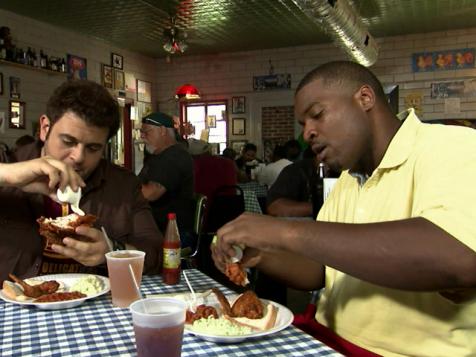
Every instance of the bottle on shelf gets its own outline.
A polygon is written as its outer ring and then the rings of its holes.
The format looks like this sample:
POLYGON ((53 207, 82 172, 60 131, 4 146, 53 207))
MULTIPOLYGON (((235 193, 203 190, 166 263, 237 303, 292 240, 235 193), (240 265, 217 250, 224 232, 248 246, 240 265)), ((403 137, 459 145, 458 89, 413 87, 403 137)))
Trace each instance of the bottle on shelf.
POLYGON ((168 218, 168 222, 164 238, 163 251, 163 260, 162 279, 165 284, 170 285, 178 284, 180 280, 181 268, 181 256, 180 235, 178 229, 175 213, 168 213, 167 218, 168 218))
POLYGON ((33 53, 30 46, 29 48, 28 46, 27 52, 26 50, 25 63, 23 63, 31 66, 33 66, 33 53))
POLYGON ((32 66, 37 67, 39 66, 38 59, 36 53, 36 52, 33 48, 32 52, 31 57, 32 58, 31 63, 32 66))
POLYGON ((45 69, 47 68, 47 57, 43 52, 43 50, 40 50, 40 55, 39 53, 40 59, 40 68, 45 69))
POLYGON ((65 73, 66 71, 66 63, 64 58, 62 58, 61 61, 60 68, 60 72, 61 72, 65 73))
POLYGON ((49 69, 53 70, 51 71, 56 71, 58 70, 57 59, 56 57, 50 57, 49 62, 50 66, 49 69))
POLYGON ((0 38, 0 59, 5 60, 7 59, 7 50, 5 44, 5 42, 3 38, 0 38))

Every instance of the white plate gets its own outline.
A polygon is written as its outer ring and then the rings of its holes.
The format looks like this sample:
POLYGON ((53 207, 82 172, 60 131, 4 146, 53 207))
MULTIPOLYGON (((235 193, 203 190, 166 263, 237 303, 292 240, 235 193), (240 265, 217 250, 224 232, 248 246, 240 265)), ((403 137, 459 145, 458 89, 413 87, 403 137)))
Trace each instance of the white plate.
POLYGON ((280 304, 264 299, 260 299, 265 303, 270 303, 277 307, 278 309, 276 322, 274 327, 268 330, 262 331, 257 331, 249 334, 237 336, 226 336, 212 335, 199 332, 190 329, 189 325, 185 325, 185 331, 196 336, 208 341, 219 343, 238 343, 248 339, 253 338, 269 335, 275 333, 284 329, 292 323, 293 319, 293 313, 286 307, 280 304))
MULTIPOLYGON (((41 309, 53 310, 71 308, 80 305, 85 301, 102 295, 106 293, 110 290, 110 286, 109 279, 106 277, 90 274, 56 274, 52 275, 47 275, 30 278, 35 280, 44 281, 55 280, 65 285, 65 291, 69 291, 69 289, 78 279, 92 275, 97 277, 102 281, 103 289, 96 294, 76 299, 56 302, 38 303, 31 301, 21 301, 13 300, 4 295, 3 291, 0 289, 0 298, 7 302, 20 305, 35 306, 41 309)), ((29 279, 24 279, 28 282, 29 279)))

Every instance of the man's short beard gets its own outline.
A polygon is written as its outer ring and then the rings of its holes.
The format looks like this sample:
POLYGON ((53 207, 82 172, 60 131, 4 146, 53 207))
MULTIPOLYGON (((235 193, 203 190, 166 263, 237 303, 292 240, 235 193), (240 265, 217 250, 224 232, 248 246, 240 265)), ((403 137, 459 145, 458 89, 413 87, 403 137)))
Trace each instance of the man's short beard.
POLYGON ((145 145, 147 151, 151 154, 154 154, 156 150, 157 149, 153 146, 148 144, 145 145))

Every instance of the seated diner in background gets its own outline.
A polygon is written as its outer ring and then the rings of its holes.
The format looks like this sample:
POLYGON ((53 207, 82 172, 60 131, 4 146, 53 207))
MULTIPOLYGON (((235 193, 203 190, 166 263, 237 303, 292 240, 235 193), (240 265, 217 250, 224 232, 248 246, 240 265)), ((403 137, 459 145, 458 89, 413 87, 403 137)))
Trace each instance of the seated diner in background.
POLYGON ((317 198, 316 185, 319 178, 317 171, 318 168, 316 156, 309 147, 304 151, 302 160, 298 160, 287 166, 283 169, 275 182, 268 191, 267 200, 267 214, 278 217, 299 217, 316 218, 313 214, 313 202, 317 198))
MULTIPOLYGON (((291 221, 256 215, 244 214, 222 227, 217 233, 218 241, 212 248, 213 258, 219 270, 234 253, 233 245, 245 246, 242 267, 256 267, 296 288, 307 290, 325 288, 318 305, 315 324, 316 330, 325 331, 327 343, 346 355, 353 355, 359 348, 384 356, 476 356, 476 326, 473 321, 476 311, 476 194, 476 134, 475 129, 421 122, 411 108, 397 116, 393 114, 380 82, 370 70, 356 63, 345 61, 337 61, 321 65, 306 75, 297 87, 295 95, 295 115, 318 159, 332 168, 343 172, 322 207, 316 221, 291 221)), ((324 334, 319 332, 316 336, 320 340, 324 334)))
POLYGON ((257 152, 257 146, 252 143, 246 143, 242 149, 240 157, 235 160, 238 170, 238 174, 237 178, 238 182, 248 182, 252 180, 251 175, 251 170, 257 166, 260 161, 256 158, 257 152))
POLYGON ((118 105, 105 88, 91 81, 80 80, 65 82, 54 91, 47 104, 46 113, 40 117, 40 140, 21 147, 9 157, 8 163, 0 163, 0 250, 0 280, 5 280, 10 272, 20 277, 31 277, 41 274, 91 272, 105 273, 105 254, 114 246, 141 250, 146 252, 145 273, 155 273, 161 265, 161 246, 162 237, 155 224, 148 204, 141 194, 139 181, 133 174, 102 159, 107 140, 117 133, 120 123, 118 105), (41 216, 55 218, 63 214, 61 204, 57 203, 57 188, 64 190, 68 185, 75 191, 82 187, 80 207, 85 213, 95 215, 97 220, 94 227, 78 226, 75 233, 84 238, 80 241, 69 237, 63 239, 62 243, 44 247, 36 220, 41 216), (99 227, 104 227, 112 241, 108 242, 99 227))
POLYGON ((263 167, 259 169, 256 175, 257 179, 260 184, 265 185, 269 189, 273 185, 277 178, 284 168, 293 162, 287 159, 286 158, 286 151, 284 146, 278 144, 274 147, 272 158, 272 162, 263 167))

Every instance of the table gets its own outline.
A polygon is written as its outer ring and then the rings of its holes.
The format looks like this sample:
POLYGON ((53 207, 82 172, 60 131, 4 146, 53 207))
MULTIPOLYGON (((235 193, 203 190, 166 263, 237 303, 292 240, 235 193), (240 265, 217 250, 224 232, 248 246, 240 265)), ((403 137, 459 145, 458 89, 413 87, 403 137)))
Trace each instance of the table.
POLYGON ((245 210, 246 212, 262 213, 261 207, 259 203, 259 199, 265 199, 267 192, 267 188, 263 185, 262 185, 255 181, 249 181, 251 182, 241 183, 237 184, 242 188, 244 194, 245 210))
MULTIPOLYGON (((0 356, 109 356, 118 355, 125 356, 136 355, 133 329, 129 310, 112 307, 110 293, 97 298, 90 300, 75 308, 62 310, 41 310, 34 307, 26 308, 0 301, 0 356)), ((238 344, 220 344, 204 341, 192 335, 185 333, 183 343, 182 356, 329 356, 341 356, 337 352, 291 325, 281 332, 260 338, 251 339, 238 344)), ((160 276, 144 276, 141 290, 144 294, 175 293, 188 291, 184 281, 175 287, 162 285, 160 276)), ((199 291, 219 286, 225 294, 233 293, 196 269, 191 269, 186 272, 192 285, 199 291)))

